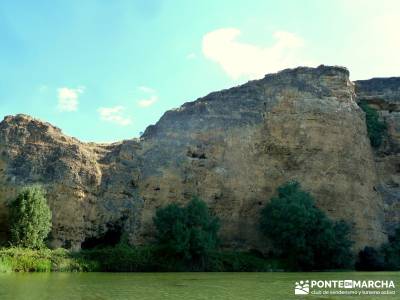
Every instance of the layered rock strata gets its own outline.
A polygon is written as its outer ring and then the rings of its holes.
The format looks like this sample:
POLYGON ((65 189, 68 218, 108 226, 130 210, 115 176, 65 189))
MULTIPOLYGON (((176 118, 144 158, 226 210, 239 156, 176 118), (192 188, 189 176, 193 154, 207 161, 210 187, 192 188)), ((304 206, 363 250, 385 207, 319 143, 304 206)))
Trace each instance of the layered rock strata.
MULTIPOLYGON (((363 98, 375 105, 379 89, 368 90, 366 82, 352 83, 346 68, 321 66, 317 68, 302 67, 282 71, 234 88, 212 93, 195 101, 186 103, 178 109, 167 111, 156 124, 148 127, 140 139, 134 139, 112 144, 83 143, 65 135, 58 129, 49 124, 24 115, 8 116, 0 124, 0 220, 3 233, 7 223, 6 202, 13 198, 20 187, 27 184, 40 183, 46 188, 53 215, 52 245, 78 249, 88 240, 104 235, 108 231, 121 231, 127 234, 132 244, 151 242, 154 235, 152 219, 156 209, 174 201, 184 203, 196 194, 207 202, 213 213, 220 218, 222 246, 233 249, 268 249, 269 243, 260 236, 258 229, 259 213, 279 185, 289 180, 296 180, 315 197, 318 206, 334 219, 344 219, 352 225, 357 248, 367 245, 377 245, 386 240, 387 231, 398 216, 398 208, 389 194, 388 186, 397 184, 397 169, 392 167, 399 155, 386 154, 382 159, 370 146, 366 130, 365 115, 356 102, 363 98), (394 207, 397 213, 390 215, 394 207)), ((393 125, 388 126, 391 136, 385 145, 390 144, 390 149, 397 149, 399 120, 392 111, 381 115, 389 124, 394 117, 393 125)), ((395 89, 400 86, 394 83, 395 88, 385 93, 382 103, 398 105, 395 89)))

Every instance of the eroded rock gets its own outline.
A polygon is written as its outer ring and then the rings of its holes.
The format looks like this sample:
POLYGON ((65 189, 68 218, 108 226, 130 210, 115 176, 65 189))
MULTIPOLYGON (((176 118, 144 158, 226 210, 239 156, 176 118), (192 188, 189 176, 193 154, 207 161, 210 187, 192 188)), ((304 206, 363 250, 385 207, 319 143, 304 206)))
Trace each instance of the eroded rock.
MULTIPOLYGON (((85 240, 103 235, 110 229, 120 228, 129 235, 132 244, 148 243, 154 235, 152 219, 156 209, 172 201, 187 202, 194 194, 204 199, 222 222, 221 235, 223 246, 229 248, 266 250, 270 246, 258 233, 259 212, 279 185, 289 180, 297 180, 316 198, 318 206, 334 219, 344 219, 352 224, 356 248, 368 245, 378 245, 385 240, 389 209, 385 209, 381 189, 383 176, 379 162, 377 171, 374 154, 367 137, 364 114, 358 106, 354 87, 345 68, 321 66, 317 68, 299 68, 282 71, 231 89, 215 92, 193 102, 186 103, 177 109, 166 112, 157 124, 148 127, 140 140, 129 140, 112 144, 84 143, 62 134, 60 130, 48 124, 24 115, 6 117, 0 125, 0 218, 5 229, 6 219, 5 201, 15 197, 17 189, 24 184, 44 183, 53 213, 52 245, 79 248, 85 240)), ((399 126, 396 118, 392 126, 399 126)))
POLYGON ((384 216, 385 214, 384 227, 389 234, 393 234, 395 229, 400 225, 400 78, 393 78, 376 78, 368 80, 356 81, 356 89, 358 101, 364 101, 377 110, 382 121, 386 122, 387 131, 382 144, 379 148, 374 150, 374 154, 379 182, 377 189, 384 201, 384 216))

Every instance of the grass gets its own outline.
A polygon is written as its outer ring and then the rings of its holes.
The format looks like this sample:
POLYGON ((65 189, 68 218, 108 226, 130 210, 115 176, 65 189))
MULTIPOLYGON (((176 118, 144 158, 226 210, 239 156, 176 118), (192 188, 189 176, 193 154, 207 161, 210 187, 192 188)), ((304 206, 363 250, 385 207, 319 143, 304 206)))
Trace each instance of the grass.
POLYGON ((10 259, 6 257, 4 258, 0 258, 0 273, 9 273, 13 271, 12 264, 12 263, 10 259))
POLYGON ((253 253, 226 251, 217 251, 213 252, 200 264, 196 264, 192 262, 187 262, 164 254, 156 246, 147 246, 133 247, 123 244, 119 244, 114 247, 98 248, 87 250, 83 250, 75 253, 61 248, 55 250, 45 249, 35 250, 23 248, 4 248, 0 249, 0 273, 17 272, 90 272, 94 271, 107 272, 173 272, 196 271, 221 272, 253 272, 278 270, 283 268, 279 261, 272 259, 267 259, 253 253))
POLYGON ((46 249, 35 250, 23 248, 17 248, 13 247, 11 248, 6 248, 0 249, 0 272, 49 272, 53 271, 57 272, 75 272, 94 271, 98 269, 96 263, 89 260, 84 260, 78 257, 74 257, 74 255, 65 249, 58 249, 54 250, 46 249))
POLYGON ((219 272, 259 272, 279 270, 285 269, 280 260, 269 258, 265 258, 260 255, 248 252, 220 251, 214 251, 200 263, 191 261, 186 261, 165 254, 157 246, 151 246, 131 247, 127 245, 121 244, 114 247, 105 248, 81 251, 78 255, 84 259, 98 262, 100 271, 110 272, 179 272, 196 271, 219 272))
POLYGON ((137 272, 156 271, 159 269, 158 264, 158 260, 155 248, 146 246, 138 247, 133 247, 123 244, 119 244, 113 247, 97 248, 89 250, 84 250, 74 255, 84 261, 94 261, 98 263, 98 270, 105 272, 137 272))

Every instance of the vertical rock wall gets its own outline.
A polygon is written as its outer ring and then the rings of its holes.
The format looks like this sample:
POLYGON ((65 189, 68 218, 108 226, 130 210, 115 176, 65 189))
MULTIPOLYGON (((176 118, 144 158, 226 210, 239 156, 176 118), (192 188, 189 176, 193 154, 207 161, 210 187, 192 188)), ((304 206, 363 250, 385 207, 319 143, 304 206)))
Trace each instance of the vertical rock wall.
MULTIPOLYGON (((194 195, 201 196, 221 220, 221 235, 223 246, 229 248, 266 250, 270 245, 258 233, 259 212, 281 184, 289 180, 296 180, 316 198, 317 204, 334 219, 343 219, 352 224, 357 248, 367 245, 378 245, 386 239, 385 230, 390 210, 384 215, 381 187, 383 173, 380 163, 376 170, 374 156, 367 137, 364 114, 357 104, 353 85, 345 68, 321 66, 317 68, 300 68, 282 71, 231 89, 216 92, 167 112, 155 125, 149 126, 140 140, 129 140, 113 144, 84 143, 62 134, 60 130, 47 123, 22 115, 6 117, 0 124, 0 233, 4 237, 7 222, 7 210, 4 204, 15 197, 17 190, 25 184, 40 183, 45 186, 53 213, 52 245, 78 249, 85 240, 101 237, 107 232, 119 228, 128 235, 133 244, 150 242, 154 235, 152 219, 156 209, 174 201, 184 203, 194 195)), ((383 169, 392 171, 391 163, 387 161, 383 169)))

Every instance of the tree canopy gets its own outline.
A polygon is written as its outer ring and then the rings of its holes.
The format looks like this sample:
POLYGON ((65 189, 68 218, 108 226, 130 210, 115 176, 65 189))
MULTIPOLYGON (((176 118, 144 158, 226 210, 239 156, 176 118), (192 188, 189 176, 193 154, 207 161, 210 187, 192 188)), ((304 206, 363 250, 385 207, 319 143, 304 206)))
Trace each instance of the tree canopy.
POLYGON ((205 202, 195 197, 185 206, 181 206, 175 203, 167 205, 166 207, 158 209, 154 218, 154 223, 157 230, 156 238, 159 246, 167 253, 177 258, 181 258, 187 261, 195 262, 202 262, 209 252, 217 248, 218 242, 217 234, 219 227, 219 222, 217 218, 211 215, 205 202))
POLYGON ((51 229, 51 221, 52 215, 46 200, 44 190, 38 186, 25 187, 17 196, 17 197, 10 205, 10 223, 11 243, 15 246, 30 248, 40 248, 44 246, 44 240, 48 235, 51 229))
POLYGON ((285 259, 291 268, 304 270, 321 269, 328 269, 348 267, 352 264, 352 254, 351 250, 352 242, 349 237, 350 229, 348 225, 342 221, 338 222, 334 222, 329 219, 322 210, 316 207, 313 197, 307 192, 302 190, 299 183, 293 181, 282 185, 278 188, 277 193, 263 209, 261 215, 261 230, 265 235, 273 244, 274 248, 281 257, 285 259))

